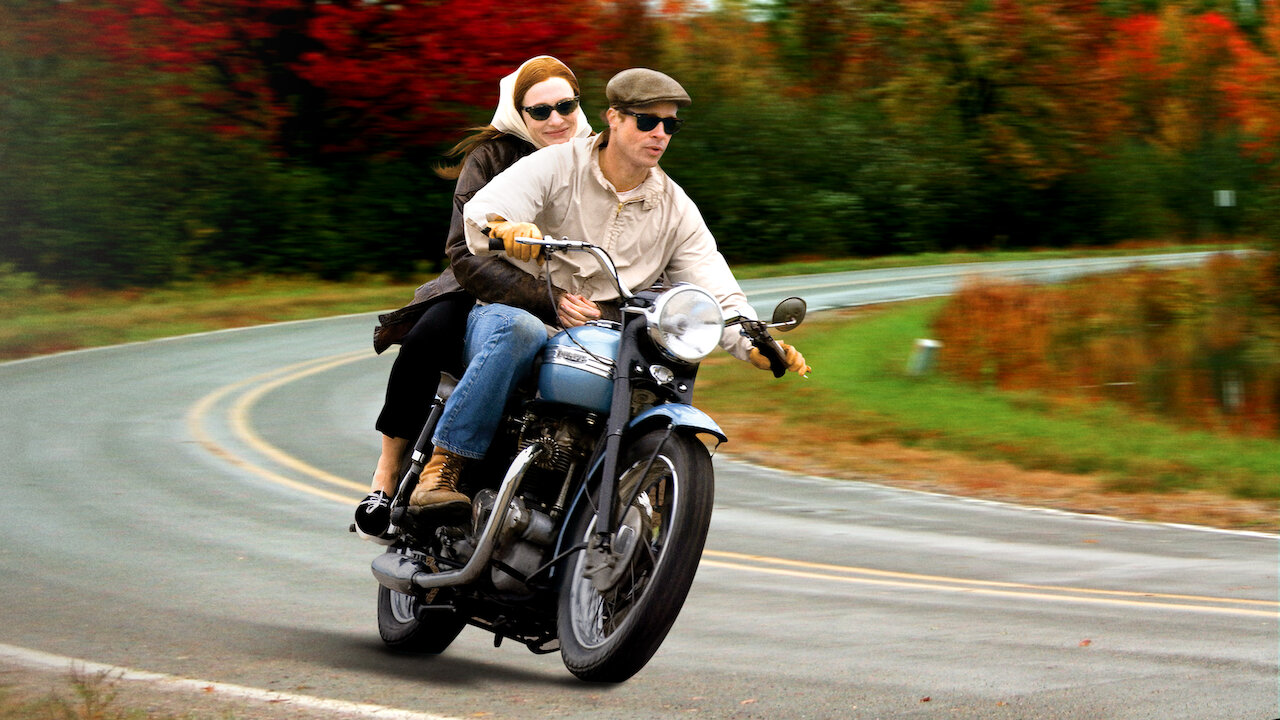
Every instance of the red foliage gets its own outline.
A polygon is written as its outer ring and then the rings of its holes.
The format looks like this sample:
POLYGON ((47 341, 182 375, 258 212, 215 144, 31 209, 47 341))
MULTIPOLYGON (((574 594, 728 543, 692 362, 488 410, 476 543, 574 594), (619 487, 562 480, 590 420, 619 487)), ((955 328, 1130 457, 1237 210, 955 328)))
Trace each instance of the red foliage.
POLYGON ((434 144, 454 135, 494 103, 497 80, 533 54, 556 54, 573 66, 576 59, 587 57, 597 44, 591 21, 596 4, 588 1, 558 3, 547 6, 515 0, 403 0, 397 3, 348 0, 320 3, 310 0, 79 0, 58 8, 66 20, 97 29, 92 36, 99 49, 127 68, 170 75, 219 116, 219 125, 264 132, 285 151, 319 153, 382 150, 410 144, 434 144))
POLYGON ((1280 86, 1280 9, 1269 3, 1264 9, 1268 17, 1255 43, 1235 33, 1228 38, 1229 51, 1233 59, 1231 66, 1217 78, 1217 86, 1225 96, 1229 114, 1246 136, 1245 149, 1263 162, 1274 163, 1280 156, 1277 149, 1280 144, 1280 96, 1275 89, 1280 86))
POLYGON ((1249 38, 1225 15, 1214 11, 1191 16, 1178 6, 1168 6, 1159 14, 1136 15, 1116 22, 1113 46, 1102 56, 1102 66, 1114 77, 1131 112, 1130 132, 1152 135, 1167 144, 1192 143, 1202 135, 1227 129, 1241 129, 1246 137, 1246 148, 1263 161, 1273 160, 1280 135, 1280 103, 1272 89, 1280 83, 1280 13, 1272 9, 1257 41, 1249 38))
POLYGON ((1143 14, 1117 20, 1116 33, 1117 39, 1106 61, 1116 67, 1121 77, 1131 77, 1135 76, 1151 80, 1162 80, 1167 78, 1161 63, 1160 21, 1155 15, 1143 14))

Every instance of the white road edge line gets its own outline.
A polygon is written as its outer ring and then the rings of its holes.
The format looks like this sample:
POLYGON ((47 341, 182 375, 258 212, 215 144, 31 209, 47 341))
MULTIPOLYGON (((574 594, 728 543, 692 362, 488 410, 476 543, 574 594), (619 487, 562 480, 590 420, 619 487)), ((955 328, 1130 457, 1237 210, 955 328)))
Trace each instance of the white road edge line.
POLYGON ((36 670, 73 671, 104 675, 114 680, 150 683, 157 689, 168 691, 194 692, 230 700, 242 700, 279 705, 293 708, 389 720, 462 720, 458 718, 405 710, 365 703, 358 703, 268 690, 232 684, 208 681, 97 663, 0 643, 0 661, 36 670))

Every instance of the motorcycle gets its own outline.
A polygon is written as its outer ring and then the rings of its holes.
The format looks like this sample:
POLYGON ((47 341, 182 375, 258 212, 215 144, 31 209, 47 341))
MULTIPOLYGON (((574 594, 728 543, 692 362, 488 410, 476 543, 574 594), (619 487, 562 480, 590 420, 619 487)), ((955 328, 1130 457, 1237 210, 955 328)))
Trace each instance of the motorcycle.
POLYGON ((470 520, 420 518, 408 510, 408 499, 432 450, 431 439, 454 381, 444 374, 427 421, 407 460, 392 506, 390 544, 371 564, 379 586, 377 606, 379 634, 386 645, 401 652, 443 653, 467 624, 493 632, 495 647, 510 638, 539 654, 558 651, 567 670, 584 681, 615 683, 627 680, 649 663, 673 625, 694 579, 709 527, 714 495, 713 467, 703 435, 722 443, 728 439, 712 418, 690 404, 699 362, 717 346, 724 328, 735 326, 769 359, 776 378, 787 371, 782 352, 768 330, 790 331, 803 320, 807 306, 799 297, 782 301, 769 322, 739 317, 726 320, 714 296, 693 284, 659 286, 634 293, 623 284, 609 255, 598 245, 550 237, 520 241, 540 245, 548 258, 556 252, 590 252, 619 289, 622 323, 599 321, 561 331, 548 340, 530 377, 508 402, 501 427, 485 459, 467 463, 459 488, 473 498, 470 520))

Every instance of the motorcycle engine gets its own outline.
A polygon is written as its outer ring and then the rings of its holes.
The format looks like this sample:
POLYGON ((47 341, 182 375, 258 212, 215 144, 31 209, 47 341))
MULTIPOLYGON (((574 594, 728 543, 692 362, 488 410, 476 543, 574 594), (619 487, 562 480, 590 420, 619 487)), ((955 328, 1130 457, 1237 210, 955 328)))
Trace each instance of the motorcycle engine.
MULTIPOLYGON (((511 501, 503 524, 499 531, 494 560, 500 561, 501 565, 495 565, 491 571, 491 581, 499 591, 516 592, 527 590, 524 580, 541 567, 545 551, 555 540, 555 524, 551 517, 545 513, 529 507, 524 498, 516 497, 511 501), (510 567, 515 573, 505 571, 502 566, 510 567)), ((478 492, 473 502, 473 520, 470 536, 474 538, 479 536, 494 510, 497 493, 489 488, 478 492)))
POLYGON ((534 443, 541 443, 548 452, 543 453, 536 465, 541 468, 566 473, 590 451, 590 444, 597 433, 591 431, 599 425, 599 420, 595 415, 567 418, 553 418, 531 412, 526 414, 520 428, 518 449, 522 450, 534 443))
MULTIPOLYGON (((539 443, 544 450, 523 480, 519 495, 511 501, 497 535, 490 577, 493 587, 502 592, 527 592, 526 579, 541 568, 556 537, 556 521, 552 516, 561 510, 573 481, 598 435, 599 418, 592 414, 574 414, 568 417, 557 417, 529 411, 518 421, 517 450, 539 443)), ((464 563, 471 557, 495 508, 497 491, 485 488, 473 497, 471 526, 442 528, 437 531, 442 555, 453 562, 464 563)))

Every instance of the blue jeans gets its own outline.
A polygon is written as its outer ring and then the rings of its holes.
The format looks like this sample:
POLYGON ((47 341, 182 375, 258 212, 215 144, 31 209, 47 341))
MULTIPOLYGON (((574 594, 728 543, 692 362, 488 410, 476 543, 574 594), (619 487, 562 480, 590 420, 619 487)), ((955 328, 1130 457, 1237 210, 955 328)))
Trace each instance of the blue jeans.
POLYGON ((483 458, 494 437, 508 397, 512 390, 529 371, 548 337, 546 327, 537 317, 524 310, 500 304, 475 305, 469 314, 463 350, 466 370, 446 404, 433 439, 434 446, 468 458, 483 458))

